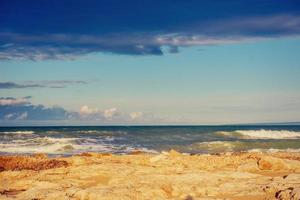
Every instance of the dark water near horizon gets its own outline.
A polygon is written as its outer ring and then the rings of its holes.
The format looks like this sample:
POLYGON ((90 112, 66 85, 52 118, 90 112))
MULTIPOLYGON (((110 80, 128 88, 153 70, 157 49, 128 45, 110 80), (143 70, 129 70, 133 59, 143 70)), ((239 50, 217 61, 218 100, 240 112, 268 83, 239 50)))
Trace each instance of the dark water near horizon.
POLYGON ((154 153, 174 149, 181 152, 190 153, 212 153, 234 151, 300 151, 300 125, 266 125, 260 125, 258 126, 88 126, 66 127, 0 127, 0 154, 17 154, 40 153, 46 153, 52 155, 70 155, 78 153, 91 151, 95 152, 128 153, 134 150, 140 150, 154 153))

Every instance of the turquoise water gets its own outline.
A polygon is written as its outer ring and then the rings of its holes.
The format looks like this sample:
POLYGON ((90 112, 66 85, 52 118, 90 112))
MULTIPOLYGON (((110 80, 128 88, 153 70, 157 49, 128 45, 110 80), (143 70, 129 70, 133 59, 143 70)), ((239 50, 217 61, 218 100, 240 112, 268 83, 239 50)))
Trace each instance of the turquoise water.
POLYGON ((47 153, 53 155, 70 155, 87 151, 117 153, 128 153, 134 150, 140 150, 155 153, 172 149, 182 152, 189 153, 212 153, 234 151, 300 151, 300 126, 295 125, 291 126, 120 126, 90 127, 18 127, 10 128, 0 127, 0 154, 7 154, 47 153))

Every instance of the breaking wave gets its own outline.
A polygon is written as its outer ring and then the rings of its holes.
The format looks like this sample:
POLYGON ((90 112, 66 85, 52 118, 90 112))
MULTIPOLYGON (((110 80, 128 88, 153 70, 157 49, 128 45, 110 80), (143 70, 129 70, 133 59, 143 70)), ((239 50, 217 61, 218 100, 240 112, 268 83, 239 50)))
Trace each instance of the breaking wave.
POLYGON ((0 143, 4 141, 9 141, 13 139, 18 139, 31 138, 36 136, 35 132, 33 131, 3 131, 5 132, 0 132, 0 143))
POLYGON ((300 132, 285 130, 269 130, 261 129, 259 130, 238 130, 229 132, 225 131, 221 131, 217 133, 221 135, 223 135, 222 136, 235 138, 248 139, 300 139, 300 132))
POLYGON ((119 153, 128 153, 135 150, 139 150, 147 152, 151 152, 154 153, 154 151, 144 148, 140 148, 128 145, 122 145, 112 144, 112 137, 90 138, 65 138, 43 137, 34 137, 36 138, 19 139, 15 140, 11 140, 7 142, 0 142, 0 153, 18 153, 22 154, 27 153, 38 153, 57 154, 66 155, 84 152, 96 152, 119 153))
POLYGON ((7 131, 3 132, 0 132, 0 134, 14 134, 17 135, 15 134, 20 135, 29 135, 34 134, 34 131, 7 131))

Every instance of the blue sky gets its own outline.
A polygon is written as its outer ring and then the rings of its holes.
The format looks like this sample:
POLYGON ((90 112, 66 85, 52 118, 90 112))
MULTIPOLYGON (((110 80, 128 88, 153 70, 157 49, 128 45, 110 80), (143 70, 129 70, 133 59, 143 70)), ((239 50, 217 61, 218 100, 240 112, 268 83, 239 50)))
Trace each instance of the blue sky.
POLYGON ((0 125, 28 125, 131 124, 213 124, 236 123, 300 121, 300 57, 300 1, 256 1, 162 1, 129 1, 76 1, 45 2, 35 1, 1 1, 0 11, 0 125))

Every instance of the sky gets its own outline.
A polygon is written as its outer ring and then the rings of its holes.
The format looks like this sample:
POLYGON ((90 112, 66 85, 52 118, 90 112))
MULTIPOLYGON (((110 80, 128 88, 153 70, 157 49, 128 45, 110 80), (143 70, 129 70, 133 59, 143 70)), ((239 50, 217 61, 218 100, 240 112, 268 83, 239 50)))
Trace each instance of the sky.
POLYGON ((48 125, 183 125, 296 122, 300 120, 300 1, 242 0, 192 1, 166 0, 162 1, 154 0, 148 1, 94 0, 35 1, 1 0, 0 5, 0 126, 48 125))

